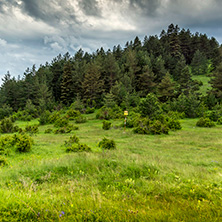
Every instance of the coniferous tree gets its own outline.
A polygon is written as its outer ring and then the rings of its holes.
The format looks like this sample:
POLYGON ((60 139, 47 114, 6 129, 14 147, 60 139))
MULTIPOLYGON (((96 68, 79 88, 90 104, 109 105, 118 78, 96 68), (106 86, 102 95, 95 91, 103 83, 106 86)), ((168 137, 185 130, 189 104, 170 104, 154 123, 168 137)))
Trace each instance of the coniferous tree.
POLYGON ((61 90, 61 99, 62 103, 66 105, 70 105, 73 101, 74 100, 73 95, 74 97, 73 88, 72 70, 72 69, 70 61, 68 61, 64 66, 63 77, 62 75, 61 90))
POLYGON ((216 69, 213 75, 213 77, 210 81, 210 82, 212 85, 212 91, 211 89, 212 94, 216 96, 216 98, 222 99, 222 63, 220 63, 220 64, 216 69))
POLYGON ((206 58, 203 53, 202 53, 198 50, 197 50, 194 55, 192 60, 191 67, 193 75, 203 75, 207 73, 208 63, 207 59, 206 58))
POLYGON ((173 98, 176 94, 176 83, 172 80, 171 76, 168 71, 165 76, 161 81, 157 88, 159 89, 157 89, 158 95, 158 99, 159 97, 160 101, 165 102, 170 99, 173 98))
POLYGON ((100 67, 98 67, 98 65, 94 63, 91 63, 87 65, 86 72, 82 85, 83 94, 84 98, 85 101, 89 99, 89 100, 97 102, 97 104, 101 102, 101 97, 104 91, 104 82, 101 77, 100 67))

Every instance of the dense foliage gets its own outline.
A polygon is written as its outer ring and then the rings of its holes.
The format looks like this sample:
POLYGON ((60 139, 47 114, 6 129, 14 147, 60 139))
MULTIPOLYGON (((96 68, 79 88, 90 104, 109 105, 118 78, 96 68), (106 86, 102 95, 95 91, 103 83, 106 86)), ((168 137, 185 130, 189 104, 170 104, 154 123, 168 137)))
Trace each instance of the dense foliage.
MULTIPOLYGON (((192 34, 189 29, 181 29, 176 25, 170 24, 166 32, 164 29, 159 36, 149 36, 144 38, 143 43, 137 36, 133 41, 127 42, 123 49, 119 45, 114 47, 106 52, 102 48, 91 54, 85 53, 81 49, 72 57, 68 52, 64 56, 59 55, 50 62, 42 65, 37 69, 34 65, 26 70, 22 78, 11 77, 9 72, 4 76, 2 85, 0 89, 0 118, 2 119, 12 114, 13 111, 24 110, 18 118, 23 118, 23 120, 30 120, 41 114, 40 124, 45 124, 48 120, 47 114, 41 115, 45 110, 59 109, 61 106, 68 106, 72 104, 72 109, 85 113, 94 112, 94 108, 101 108, 103 105, 108 108, 117 105, 124 109, 131 107, 141 106, 147 106, 146 99, 148 94, 156 95, 158 100, 152 100, 156 107, 158 102, 167 103, 171 103, 170 109, 178 111, 184 108, 185 112, 188 117, 195 117, 200 116, 200 103, 211 110, 216 104, 221 102, 222 96, 221 77, 222 73, 221 56, 221 48, 215 38, 210 38, 205 34, 196 33, 192 34), (202 95, 198 90, 201 83, 192 79, 193 75, 212 75, 210 83, 212 88, 207 95, 202 95), (182 108, 175 101, 178 99, 183 104, 182 108), (188 97, 193 105, 188 104, 189 102, 183 96, 188 97)), ((66 115, 72 117, 77 115, 70 110, 66 115)), ((146 110, 146 112, 152 112, 152 110, 146 110)), ((82 118, 76 118, 81 121, 82 118)))

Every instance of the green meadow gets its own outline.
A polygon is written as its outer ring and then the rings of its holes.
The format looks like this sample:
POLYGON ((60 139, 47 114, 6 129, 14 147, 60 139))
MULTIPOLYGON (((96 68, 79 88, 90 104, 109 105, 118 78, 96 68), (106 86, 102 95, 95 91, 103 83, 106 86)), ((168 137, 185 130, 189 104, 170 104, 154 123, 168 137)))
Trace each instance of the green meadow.
MULTIPOLYGON (((181 119, 182 130, 176 131, 170 131, 169 135, 144 135, 134 134, 130 128, 125 131, 120 126, 123 120, 113 120, 111 130, 102 130, 102 120, 95 119, 95 114, 86 115, 88 122, 77 125, 80 129, 67 134, 45 134, 44 131, 51 125, 40 126, 37 134, 32 136, 34 141, 31 151, 26 153, 10 152, 7 158, 8 165, 0 167, 0 221, 129 221, 222 221, 222 125, 211 128, 196 128, 197 119, 181 119), (91 148, 93 152, 69 153, 65 151, 64 142, 74 134, 79 137, 81 143, 85 143, 91 148), (103 150, 97 146, 104 137, 115 140, 117 148, 113 150, 103 150)), ((16 121, 17 126, 23 128, 27 125, 39 124, 37 119, 29 122, 16 121)))

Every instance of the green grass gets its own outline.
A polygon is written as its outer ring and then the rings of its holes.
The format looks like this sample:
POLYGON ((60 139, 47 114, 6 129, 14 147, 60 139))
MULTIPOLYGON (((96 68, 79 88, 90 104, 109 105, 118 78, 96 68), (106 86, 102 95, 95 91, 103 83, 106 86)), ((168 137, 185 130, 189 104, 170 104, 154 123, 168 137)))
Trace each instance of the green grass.
MULTIPOLYGON (((200 128, 194 127, 198 119, 186 119, 181 121, 183 129, 179 131, 172 132, 168 135, 141 135, 135 134, 128 128, 124 134, 123 128, 119 128, 121 121, 111 121, 114 127, 107 131, 102 129, 102 120, 94 120, 94 114, 86 115, 90 120, 83 124, 79 124, 79 130, 69 134, 43 134, 49 126, 41 126, 38 134, 33 136, 35 143, 30 153, 20 154, 12 151, 6 159, 10 165, 0 168, 0 221, 222 221, 222 139, 221 134, 222 126, 217 126, 213 128, 200 128), (93 152, 89 153, 66 153, 63 144, 73 133, 79 137, 81 143, 85 143, 92 148, 93 152), (104 151, 99 148, 98 143, 105 137, 116 140, 117 150, 104 151)), ((26 122, 16 122, 21 127, 25 127, 26 122)), ((37 124, 36 119, 28 124, 37 124)))

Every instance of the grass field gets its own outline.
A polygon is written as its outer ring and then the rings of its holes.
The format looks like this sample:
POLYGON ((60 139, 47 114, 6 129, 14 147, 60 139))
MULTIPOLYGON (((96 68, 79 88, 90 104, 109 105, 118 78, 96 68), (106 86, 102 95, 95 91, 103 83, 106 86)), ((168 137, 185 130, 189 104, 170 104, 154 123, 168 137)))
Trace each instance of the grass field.
MULTIPOLYGON (((123 129, 118 127, 121 121, 111 121, 114 127, 107 131, 102 129, 102 121, 94 118, 95 114, 87 115, 90 120, 83 124, 79 124, 79 130, 69 134, 44 134, 45 129, 50 126, 41 126, 38 134, 33 136, 35 143, 30 153, 21 154, 13 152, 6 158, 10 165, 0 168, 0 221, 199 221, 222 221, 222 126, 217 126, 213 128, 199 128, 195 127, 197 119, 187 119, 181 120, 182 130, 173 132, 168 135, 141 135, 135 134, 128 128, 124 134, 123 129), (63 144, 73 134, 77 135, 82 143, 86 143, 94 151, 90 153, 66 153, 63 144), (108 151, 101 150, 97 145, 105 137, 116 140, 117 149, 108 151)), ((21 127, 39 123, 35 120, 30 122, 16 122, 21 127)))

